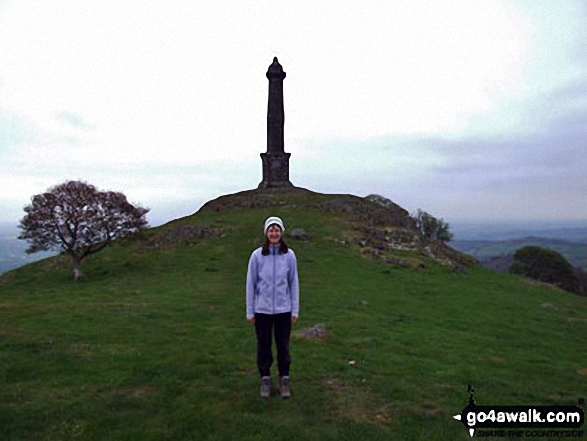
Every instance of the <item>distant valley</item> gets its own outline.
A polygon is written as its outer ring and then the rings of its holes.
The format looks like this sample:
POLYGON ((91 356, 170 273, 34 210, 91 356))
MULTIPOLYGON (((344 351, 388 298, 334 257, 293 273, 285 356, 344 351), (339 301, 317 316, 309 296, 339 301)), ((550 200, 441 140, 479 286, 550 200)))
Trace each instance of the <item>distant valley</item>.
POLYGON ((40 252, 27 255, 25 251, 28 245, 26 241, 17 239, 20 232, 16 225, 5 223, 0 223, 0 274, 38 260, 57 254, 54 252, 40 252))
POLYGON ((458 250, 474 256, 481 261, 484 266, 497 271, 507 271, 513 260, 513 255, 517 249, 531 245, 550 249, 558 252, 564 256, 573 266, 587 270, 587 243, 581 242, 574 242, 569 240, 554 238, 532 236, 503 240, 453 240, 449 245, 458 250))

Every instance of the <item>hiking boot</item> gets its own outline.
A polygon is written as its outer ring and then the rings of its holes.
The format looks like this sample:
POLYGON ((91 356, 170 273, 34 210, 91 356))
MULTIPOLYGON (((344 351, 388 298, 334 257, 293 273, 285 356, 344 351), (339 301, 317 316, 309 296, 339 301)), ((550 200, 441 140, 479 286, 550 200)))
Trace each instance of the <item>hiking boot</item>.
POLYGON ((291 392, 289 386, 289 376, 282 376, 284 377, 280 377, 280 394, 283 399, 289 399, 291 396, 291 392))
POLYGON ((260 395, 262 398, 267 399, 270 397, 271 387, 271 377, 269 376, 263 376, 261 382, 260 395))

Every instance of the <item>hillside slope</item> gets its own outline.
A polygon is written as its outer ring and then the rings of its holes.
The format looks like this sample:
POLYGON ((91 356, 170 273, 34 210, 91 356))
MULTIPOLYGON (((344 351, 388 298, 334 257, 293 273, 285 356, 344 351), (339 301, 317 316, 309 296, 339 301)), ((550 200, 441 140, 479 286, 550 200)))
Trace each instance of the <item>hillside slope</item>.
POLYGON ((477 404, 574 404, 586 389, 587 363, 583 355, 587 336, 587 306, 583 298, 513 276, 490 272, 449 247, 414 236, 407 213, 400 207, 386 208, 352 195, 324 195, 300 189, 287 191, 253 190, 212 200, 195 214, 150 230, 141 241, 121 242, 84 261, 85 281, 72 283, 67 258, 58 256, 0 275, 0 439, 49 439, 124 440, 167 439, 254 440, 284 438, 307 440, 470 439, 463 426, 451 418, 467 404, 467 383, 475 385, 477 404), (286 222, 286 239, 298 257, 300 281, 300 319, 297 330, 323 323, 328 335, 320 339, 292 338, 292 399, 285 402, 274 396, 266 404, 258 398, 254 329, 245 322, 245 274, 250 253, 261 243, 263 222, 270 215, 278 215, 286 222), (309 240, 297 240, 288 235, 295 228, 304 228, 309 240))

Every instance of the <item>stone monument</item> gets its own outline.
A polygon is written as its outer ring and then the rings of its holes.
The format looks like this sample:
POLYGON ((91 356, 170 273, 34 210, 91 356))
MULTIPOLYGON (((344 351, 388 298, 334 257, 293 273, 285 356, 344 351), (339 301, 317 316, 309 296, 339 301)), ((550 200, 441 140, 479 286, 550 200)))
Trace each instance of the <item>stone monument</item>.
POLYGON ((273 62, 269 67, 266 75, 269 81, 268 113, 267 114, 267 152, 261 154, 263 169, 263 179, 257 188, 266 188, 295 187, 289 180, 289 160, 291 153, 284 153, 284 116, 283 93, 283 80, 286 76, 286 74, 275 56, 273 62))

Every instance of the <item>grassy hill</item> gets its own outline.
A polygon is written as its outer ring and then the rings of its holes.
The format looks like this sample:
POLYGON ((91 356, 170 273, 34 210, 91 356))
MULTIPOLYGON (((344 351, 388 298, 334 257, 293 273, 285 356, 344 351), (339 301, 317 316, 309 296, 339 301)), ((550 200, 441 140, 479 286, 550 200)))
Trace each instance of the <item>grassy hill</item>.
POLYGON ((587 304, 583 298, 514 276, 491 272, 442 245, 411 237, 402 207, 384 209, 351 195, 323 195, 301 190, 280 191, 256 190, 226 196, 206 204, 198 213, 150 230, 143 240, 118 244, 88 258, 82 266, 87 278, 78 284, 71 281, 68 259, 58 256, 0 275, 0 440, 254 440, 277 439, 322 440, 469 440, 463 425, 451 418, 467 404, 467 383, 475 385, 478 405, 575 404, 587 389, 587 360, 584 356, 587 337, 587 304), (249 255, 261 243, 263 222, 269 214, 284 218, 287 241, 297 254, 300 280, 300 319, 294 330, 325 323, 328 337, 317 340, 291 338, 291 401, 274 396, 266 403, 258 397, 259 377, 256 369, 254 328, 245 321, 245 279, 249 255), (287 236, 296 226, 304 229, 311 238, 301 242, 287 236))

